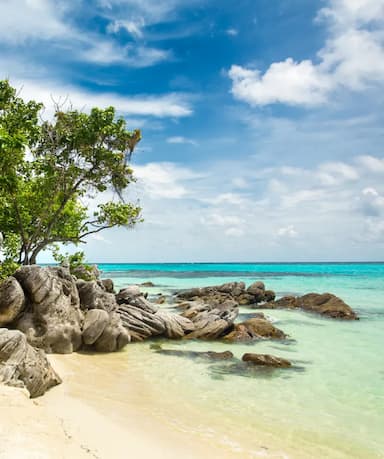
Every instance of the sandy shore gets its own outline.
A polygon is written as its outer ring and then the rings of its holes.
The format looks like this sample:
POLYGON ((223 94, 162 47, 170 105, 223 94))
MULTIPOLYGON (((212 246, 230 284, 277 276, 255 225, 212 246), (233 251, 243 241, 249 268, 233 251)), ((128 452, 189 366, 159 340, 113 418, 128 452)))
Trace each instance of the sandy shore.
POLYGON ((63 379, 63 384, 51 390, 41 398, 30 400, 25 390, 0 386, 0 409, 2 414, 0 422, 0 459, 90 458, 115 459, 131 457, 172 459, 177 458, 237 457, 219 447, 194 437, 185 432, 176 431, 140 410, 134 400, 140 389, 135 381, 127 382, 128 401, 121 402, 112 400, 113 394, 108 394, 108 376, 102 381, 95 380, 96 373, 92 372, 92 357, 73 354, 66 356, 51 356, 50 359, 63 379), (119 411, 121 415, 121 403, 125 403, 123 417, 114 417, 114 402, 120 403, 119 411), (90 365, 88 373, 87 364, 87 359, 90 365))

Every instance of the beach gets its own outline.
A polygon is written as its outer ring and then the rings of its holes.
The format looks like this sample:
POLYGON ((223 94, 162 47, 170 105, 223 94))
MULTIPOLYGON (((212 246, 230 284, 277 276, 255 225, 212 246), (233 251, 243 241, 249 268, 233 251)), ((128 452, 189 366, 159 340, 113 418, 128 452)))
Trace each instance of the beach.
MULTIPOLYGON (((142 457, 174 458, 235 457, 212 443, 197 441, 187 433, 178 432, 165 424, 157 422, 156 418, 145 414, 147 409, 156 408, 149 399, 147 405, 139 408, 133 400, 143 387, 132 381, 126 381, 127 393, 132 394, 120 403, 114 398, 115 394, 105 391, 112 381, 105 375, 100 364, 103 360, 102 355, 97 366, 94 356, 73 354, 65 356, 50 356, 50 361, 63 377, 63 384, 48 392, 44 397, 31 400, 24 389, 0 386, 0 408, 6 415, 6 422, 0 422, 0 459, 97 458, 101 459, 114 458, 125 458, 132 455, 142 457)), ((145 395, 139 397, 141 402, 146 399, 145 395)))
MULTIPOLYGON (((220 284, 226 281, 244 279, 247 283, 260 278, 278 294, 332 291, 344 298, 359 313, 360 321, 338 321, 299 311, 275 310, 265 312, 272 322, 290 336, 282 342, 267 340, 245 344, 233 344, 216 341, 169 340, 164 338, 129 344, 120 353, 76 353, 68 355, 50 355, 49 360, 63 379, 63 383, 47 392, 44 396, 33 400, 28 399, 24 391, 1 387, 0 408, 7 413, 6 420, 0 423, 0 458, 80 458, 85 457, 118 458, 133 454, 141 457, 240 458, 382 458, 383 442, 381 433, 384 423, 381 407, 384 399, 381 349, 383 317, 382 300, 383 296, 382 265, 260 265, 199 265, 151 266, 140 269, 136 266, 102 266, 104 277, 112 277, 117 288, 150 280, 156 285, 147 289, 153 299, 160 292, 167 294, 184 287, 220 284), (292 369, 277 369, 270 371, 247 371, 232 362, 216 362, 190 356, 195 352, 232 350, 237 363, 245 352, 269 353, 288 359, 293 363, 292 369), (159 348, 176 351, 175 355, 158 352, 159 348)), ((239 321, 257 311, 241 306, 239 321)))

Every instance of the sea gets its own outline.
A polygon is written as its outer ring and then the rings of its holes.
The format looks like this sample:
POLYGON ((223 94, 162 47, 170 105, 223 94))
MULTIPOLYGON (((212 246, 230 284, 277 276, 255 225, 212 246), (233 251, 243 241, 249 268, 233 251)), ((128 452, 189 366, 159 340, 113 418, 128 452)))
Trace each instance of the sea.
MULTIPOLYGON (((280 297, 287 294, 300 295, 311 292, 331 292, 340 297, 358 313, 360 321, 345 321, 330 319, 306 312, 286 310, 264 310, 266 315, 290 337, 283 341, 262 340, 246 344, 229 344, 218 341, 192 341, 159 339, 131 344, 119 355, 119 395, 123 400, 125 387, 120 381, 133 377, 143 383, 142 399, 156 400, 150 413, 160 421, 166 423, 203 441, 211 441, 226 448, 239 458, 275 457, 284 458, 384 458, 384 263, 209 263, 151 264, 99 264, 103 278, 113 278, 117 290, 131 284, 139 284, 150 281, 156 286, 141 288, 153 298, 160 294, 172 294, 183 289, 220 284, 232 281, 243 281, 248 285, 257 280, 261 280, 280 297), (294 365, 287 369, 246 368, 239 362, 245 352, 266 353, 289 359, 294 365), (215 361, 187 356, 169 355, 157 352, 159 344, 164 349, 194 351, 220 351, 231 350, 239 361, 215 361)), ((258 311, 242 306, 238 320, 243 320, 258 311)))

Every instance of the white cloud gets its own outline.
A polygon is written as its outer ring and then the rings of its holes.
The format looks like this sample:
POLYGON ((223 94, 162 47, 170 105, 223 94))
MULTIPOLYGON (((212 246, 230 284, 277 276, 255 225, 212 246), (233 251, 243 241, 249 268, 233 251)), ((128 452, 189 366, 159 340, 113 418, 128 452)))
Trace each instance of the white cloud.
POLYGON ((268 69, 263 73, 259 70, 251 69, 233 64, 228 74, 232 81, 232 94, 238 99, 253 105, 264 105, 276 103, 307 106, 323 104, 328 101, 331 93, 341 88, 358 91, 374 84, 382 84, 384 77, 384 35, 382 25, 384 21, 384 0, 328 0, 328 7, 319 11, 318 19, 325 22, 328 28, 329 36, 324 46, 318 53, 319 62, 308 60, 297 62, 290 57, 284 61, 272 63, 268 69))
MULTIPOLYGON (((50 49, 66 50, 66 57, 73 60, 80 60, 102 65, 111 64, 118 64, 137 68, 152 66, 162 61, 170 59, 173 54, 168 50, 159 49, 148 46, 144 42, 122 46, 112 39, 107 39, 95 30, 84 32, 79 25, 75 26, 71 21, 75 15, 81 13, 81 2, 77 1, 66 2, 62 0, 3 0, 1 5, 0 28, 0 42, 9 44, 15 47, 16 52, 20 51, 17 47, 35 40, 36 45, 42 46, 48 42, 50 49)), ((138 39, 144 38, 142 30, 145 25, 144 18, 126 20, 112 20, 107 27, 108 32, 115 33, 124 28, 138 39)), ((95 9, 95 5, 91 3, 83 13, 87 15, 98 15, 103 16, 103 10, 95 9)))
POLYGON ((359 156, 357 159, 358 164, 367 169, 368 171, 373 172, 380 173, 384 173, 384 160, 383 158, 379 158, 368 155, 362 155, 364 156, 359 156))
POLYGON ((167 143, 174 144, 189 144, 195 146, 199 145, 198 144, 195 140, 191 139, 181 136, 172 136, 174 137, 169 137, 166 139, 167 143))
POLYGON ((135 175, 138 179, 138 184, 151 199, 158 199, 162 198, 171 199, 179 199, 184 197, 188 194, 188 190, 184 184, 190 180, 199 178, 201 175, 183 167, 178 166, 172 163, 149 163, 143 166, 138 165, 134 166, 135 175))
POLYGON ((63 5, 59 1, 56 5, 50 0, 1 0, 0 30, 0 41, 16 44, 20 44, 31 39, 39 40, 44 39, 50 40, 60 37, 67 37, 75 34, 71 27, 64 23, 61 16, 63 12, 63 5))
POLYGON ((192 114, 192 110, 183 97, 173 93, 159 96, 141 95, 131 97, 110 93, 94 93, 72 86, 61 85, 57 82, 25 80, 11 80, 11 83, 17 88, 22 88, 21 96, 27 99, 33 99, 42 102, 47 109, 49 116, 49 108, 53 106, 53 100, 60 102, 69 100, 75 109, 87 110, 94 106, 104 108, 110 106, 114 106, 117 111, 125 115, 151 116, 160 118, 167 117, 184 117, 192 114))
POLYGON ((317 105, 325 102, 327 94, 330 88, 330 83, 327 78, 319 73, 315 65, 309 60, 298 62, 293 61, 293 59, 289 58, 283 62, 273 63, 264 74, 257 70, 251 70, 234 64, 229 71, 229 77, 233 80, 232 93, 236 98, 247 102, 252 105, 265 105, 274 103, 278 103, 310 105, 317 105))
POLYGON ((143 18, 139 18, 135 20, 116 20, 111 22, 107 27, 107 31, 110 33, 118 33, 121 29, 125 30, 135 37, 138 38, 143 38, 144 33, 143 32, 143 27, 145 26, 145 22, 143 18))

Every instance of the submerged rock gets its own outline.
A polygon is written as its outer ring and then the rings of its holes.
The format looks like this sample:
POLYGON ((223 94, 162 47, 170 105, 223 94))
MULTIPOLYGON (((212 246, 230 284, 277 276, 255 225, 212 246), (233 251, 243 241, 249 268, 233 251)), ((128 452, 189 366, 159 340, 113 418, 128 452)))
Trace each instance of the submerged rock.
POLYGON ((248 362, 256 365, 272 367, 289 367, 292 365, 290 361, 283 358, 277 357, 272 355, 266 354, 245 353, 242 357, 243 362, 248 362))
POLYGON ((231 342, 243 342, 266 338, 269 339, 282 339, 286 337, 285 333, 281 330, 274 326, 271 322, 264 318, 252 318, 238 324, 235 324, 233 330, 222 338, 226 341, 231 342))
POLYGON ((212 351, 200 351, 178 350, 162 349, 160 345, 158 348, 155 348, 155 352, 166 355, 177 356, 181 357, 194 358, 202 358, 212 360, 229 360, 234 358, 233 352, 229 351, 218 352, 212 351))
POLYGON ((140 285, 144 287, 155 287, 155 284, 154 283, 150 281, 147 281, 140 284, 140 285))
POLYGON ((8 330, 4 328, 0 330, 0 382, 9 385, 19 387, 25 387, 33 398, 43 395, 49 388, 61 383, 61 379, 53 369, 47 359, 43 350, 39 350, 34 348, 27 343, 26 336, 21 332, 17 330, 8 330))
POLYGON ((351 307, 338 297, 330 293, 319 294, 317 293, 310 293, 300 297, 290 296, 286 296, 274 301, 267 303, 261 307, 266 308, 273 308, 302 309, 306 311, 314 312, 330 318, 349 320, 358 320, 357 314, 353 311, 351 307))

